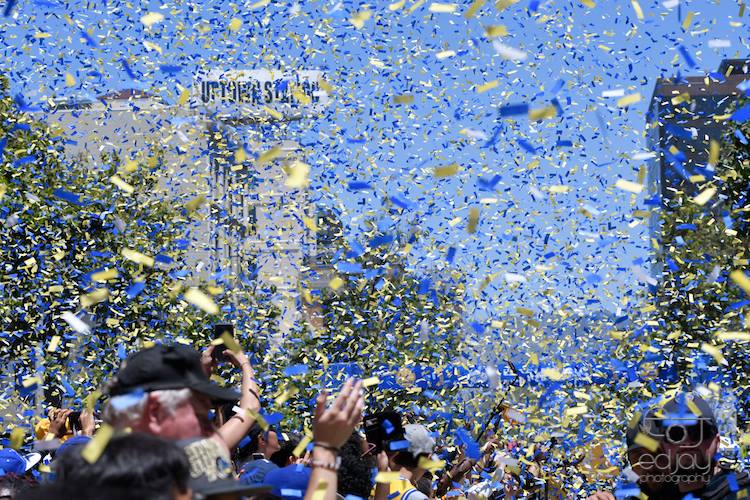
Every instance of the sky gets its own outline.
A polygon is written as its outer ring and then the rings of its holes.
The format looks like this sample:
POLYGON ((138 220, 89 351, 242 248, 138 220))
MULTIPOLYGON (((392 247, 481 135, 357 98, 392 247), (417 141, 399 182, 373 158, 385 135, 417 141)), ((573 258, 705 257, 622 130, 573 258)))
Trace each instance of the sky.
POLYGON ((452 270, 462 272, 470 288, 469 316, 479 322, 501 319, 521 307, 548 314, 567 308, 582 314, 602 310, 615 314, 640 303, 651 256, 647 221, 633 216, 634 210, 648 210, 646 190, 638 196, 614 186, 619 178, 637 183, 640 170, 646 167, 646 111, 657 78, 701 74, 715 71, 723 58, 747 57, 750 15, 735 1, 532 0, 487 2, 468 17, 471 2, 248 1, 150 2, 21 0, 6 8, 6 17, 0 17, 0 49, 13 92, 32 105, 44 106, 50 97, 92 97, 123 88, 143 88, 174 102, 200 69, 321 69, 333 90, 332 103, 319 117, 303 122, 292 131, 307 149, 311 168, 309 194, 314 202, 340 209, 348 237, 364 244, 363 221, 375 217, 383 234, 415 229, 421 233, 408 258, 416 270, 447 275, 452 270), (454 175, 438 177, 435 168, 459 164, 454 175), (468 230, 471 208, 479 209, 476 232, 468 230), (396 103, 396 96, 413 96, 413 103, 396 103))

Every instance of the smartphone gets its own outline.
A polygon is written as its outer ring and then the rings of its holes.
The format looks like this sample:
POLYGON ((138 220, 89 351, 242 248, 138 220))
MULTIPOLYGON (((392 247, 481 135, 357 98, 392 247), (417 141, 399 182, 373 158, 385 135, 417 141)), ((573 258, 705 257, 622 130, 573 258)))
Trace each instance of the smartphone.
MULTIPOLYGON (((228 333, 232 337, 234 337, 234 326, 231 324, 214 324, 213 327, 213 339, 221 338, 224 333, 228 333)), ((225 362, 227 359, 223 352, 227 347, 223 344, 218 344, 214 349, 212 355, 213 359, 219 362, 225 362)))
POLYGON ((368 443, 374 446, 372 453, 377 454, 383 451, 390 451, 388 443, 404 440, 404 429, 402 423, 402 415, 398 412, 389 410, 364 416, 364 427, 366 438, 368 443))
POLYGON ((78 431, 82 430, 80 421, 81 411, 72 411, 68 416, 67 423, 67 427, 72 431, 78 431))

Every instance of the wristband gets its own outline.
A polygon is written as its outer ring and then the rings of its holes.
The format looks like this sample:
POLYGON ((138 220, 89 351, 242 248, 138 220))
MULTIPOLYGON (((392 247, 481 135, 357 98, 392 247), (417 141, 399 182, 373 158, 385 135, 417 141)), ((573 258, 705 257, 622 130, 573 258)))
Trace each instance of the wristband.
POLYGON ((317 441, 313 443, 313 447, 319 447, 335 453, 337 454, 340 452, 340 448, 334 446, 328 443, 317 441))
POLYGON ((323 468, 335 472, 339 470, 341 462, 341 458, 337 457, 334 463, 325 462, 313 459, 309 462, 312 467, 323 468))
POLYGON ((260 397, 258 393, 252 389, 248 389, 248 391, 260 401, 260 397))

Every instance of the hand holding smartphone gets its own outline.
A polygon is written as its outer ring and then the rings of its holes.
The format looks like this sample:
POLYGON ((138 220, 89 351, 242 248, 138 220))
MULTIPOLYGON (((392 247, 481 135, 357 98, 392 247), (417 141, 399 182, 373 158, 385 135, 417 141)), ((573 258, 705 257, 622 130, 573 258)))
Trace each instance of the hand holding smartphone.
MULTIPOLYGON (((234 336, 234 326, 231 324, 214 324, 213 327, 213 338, 216 339, 220 338, 226 333, 233 338, 234 336)), ((215 345, 212 355, 213 359, 217 362, 227 362, 227 357, 223 353, 227 347, 223 344, 215 345)))

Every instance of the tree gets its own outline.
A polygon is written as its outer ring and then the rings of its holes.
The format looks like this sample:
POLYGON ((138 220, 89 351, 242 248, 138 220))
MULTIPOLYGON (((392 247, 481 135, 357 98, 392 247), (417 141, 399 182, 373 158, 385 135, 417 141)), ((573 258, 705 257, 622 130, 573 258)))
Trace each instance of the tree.
POLYGON ((305 426, 309 417, 309 404, 320 379, 332 384, 335 378, 343 379, 347 374, 362 377, 378 377, 380 383, 369 392, 368 411, 388 407, 430 415, 434 412, 462 413, 456 410, 461 349, 464 284, 459 275, 444 283, 410 270, 404 250, 408 238, 402 235, 383 234, 373 227, 367 235, 370 240, 366 247, 345 243, 342 238, 335 239, 330 266, 315 266, 328 283, 323 289, 302 291, 308 314, 303 325, 284 342, 286 369, 278 373, 276 382, 283 400, 289 393, 296 396, 278 410, 285 415, 285 422, 293 427, 305 426))
MULTIPOLYGON (((82 398, 103 385, 126 355, 152 341, 194 340, 199 347, 207 344, 206 329, 218 316, 210 315, 184 300, 189 273, 181 268, 188 246, 186 235, 196 208, 184 195, 169 195, 158 187, 163 170, 158 145, 139 154, 135 160, 104 157, 99 165, 87 165, 63 155, 63 137, 25 112, 22 100, 9 97, 7 80, 0 83, 0 242, 0 326, 2 347, 8 361, 5 386, 18 389, 22 396, 40 395, 42 386, 48 403, 64 398, 82 398)), ((240 317, 249 328, 259 322, 269 328, 275 310, 262 299, 255 300, 256 283, 246 276, 230 281, 206 283, 199 286, 225 310, 228 317, 240 317), (243 304, 239 313, 232 304, 243 304)), ((5 401, 18 402, 18 395, 7 395, 5 401)))
MULTIPOLYGON (((695 368, 704 369, 706 355, 711 355, 719 365, 724 355, 728 364, 719 370, 718 375, 738 383, 740 379, 746 381, 747 366, 746 355, 741 345, 725 345, 720 334, 727 331, 735 331, 743 328, 743 301, 747 298, 730 276, 732 271, 747 265, 750 224, 747 208, 750 177, 750 122, 739 123, 730 120, 726 127, 718 158, 715 177, 701 182, 700 191, 706 193, 715 192, 708 202, 680 194, 670 201, 661 214, 662 239, 658 259, 663 268, 662 280, 654 294, 657 308, 655 319, 659 326, 654 340, 671 360, 680 381, 689 383, 696 373, 695 368)), ((709 145, 715 155, 718 144, 709 145)), ((740 108, 746 103, 739 102, 736 107, 740 108)))

